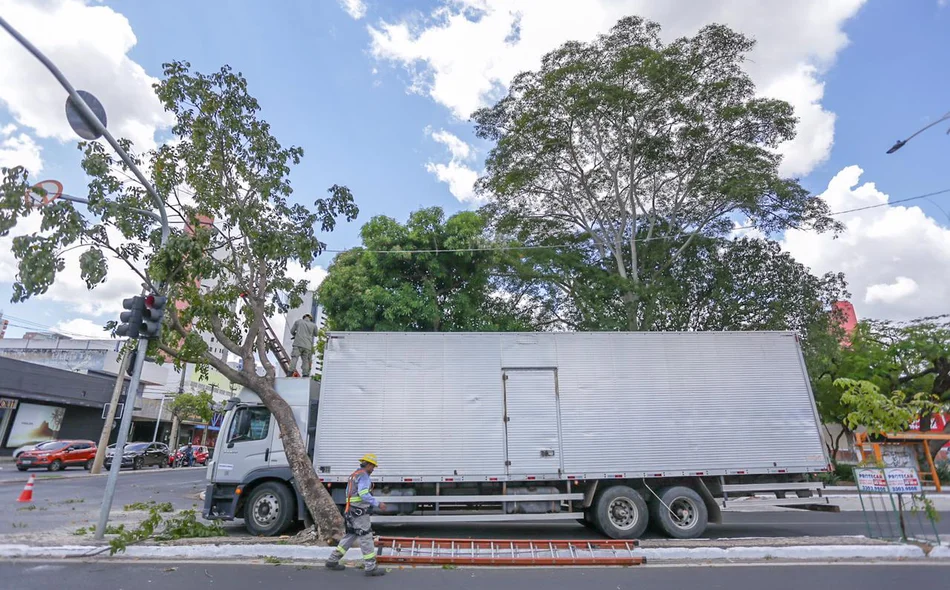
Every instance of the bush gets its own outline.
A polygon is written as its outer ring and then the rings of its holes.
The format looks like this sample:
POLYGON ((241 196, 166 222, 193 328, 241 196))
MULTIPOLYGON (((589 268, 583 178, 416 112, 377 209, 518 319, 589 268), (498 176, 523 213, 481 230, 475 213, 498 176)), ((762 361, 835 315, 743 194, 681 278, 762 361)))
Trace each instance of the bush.
POLYGON ((850 464, 841 463, 837 463, 834 467, 834 474, 839 480, 844 481, 853 481, 854 477, 853 472, 854 465, 850 464))
POLYGON ((950 460, 943 460, 945 461, 940 461, 935 465, 938 478, 941 483, 950 485, 950 460))

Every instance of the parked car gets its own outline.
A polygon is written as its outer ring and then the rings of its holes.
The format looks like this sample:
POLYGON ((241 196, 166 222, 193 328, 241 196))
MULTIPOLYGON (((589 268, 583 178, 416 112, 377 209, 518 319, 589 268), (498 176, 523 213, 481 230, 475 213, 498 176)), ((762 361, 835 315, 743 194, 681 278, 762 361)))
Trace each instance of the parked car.
POLYGON ((91 469, 96 453, 97 447, 93 441, 85 440, 59 440, 46 442, 38 445, 33 449, 22 452, 16 460, 17 470, 24 471, 36 467, 44 467, 51 471, 58 471, 70 466, 82 466, 87 470, 91 469))
MULTIPOLYGON (((123 456, 121 460, 121 467, 130 467, 135 470, 138 470, 151 465, 156 465, 160 468, 164 468, 168 464, 169 448, 163 443, 133 442, 126 445, 124 449, 123 456)), ((115 452, 115 446, 108 448, 104 463, 107 469, 111 468, 115 452)))
POLYGON ((48 441, 43 441, 31 443, 20 447, 15 450, 12 455, 14 460, 18 458, 25 451, 34 449, 41 444, 48 442, 56 442, 53 440, 46 440, 48 441))
MULTIPOLYGON (((193 451, 194 465, 206 465, 211 456, 211 452, 209 448, 205 446, 193 445, 193 451)), ((186 444, 170 455, 169 460, 169 464, 174 466, 176 459, 180 458, 184 461, 185 450, 187 446, 186 444)))

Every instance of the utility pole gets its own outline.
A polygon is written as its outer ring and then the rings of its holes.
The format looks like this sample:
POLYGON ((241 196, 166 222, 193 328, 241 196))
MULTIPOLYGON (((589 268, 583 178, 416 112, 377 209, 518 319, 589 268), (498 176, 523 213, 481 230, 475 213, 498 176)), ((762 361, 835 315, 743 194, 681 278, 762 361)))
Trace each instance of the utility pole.
POLYGON ((163 393, 160 405, 156 419, 155 429, 154 430, 152 442, 156 442, 162 416, 164 409, 164 405, 165 401, 168 396, 163 393))
MULTIPOLYGON (((180 425, 180 421, 177 415, 172 411, 172 422, 170 435, 169 439, 170 447, 177 449, 178 447, 178 441, 180 425)), ((184 387, 187 371, 187 363, 183 363, 182 368, 178 391, 178 395, 184 394, 184 387)))
MULTIPOLYGON (((112 430, 119 401, 132 355, 132 349, 126 348, 122 354, 122 358, 120 364, 106 419, 100 437, 96 455, 93 466, 91 470, 91 474, 99 474, 101 471, 112 430)), ((130 403, 128 394, 126 397, 126 404, 130 403)))

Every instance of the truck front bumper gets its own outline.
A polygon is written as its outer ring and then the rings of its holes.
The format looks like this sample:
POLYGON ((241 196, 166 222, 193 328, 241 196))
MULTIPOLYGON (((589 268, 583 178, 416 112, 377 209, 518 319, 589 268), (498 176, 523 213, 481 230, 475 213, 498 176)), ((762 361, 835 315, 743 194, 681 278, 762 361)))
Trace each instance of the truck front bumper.
POLYGON ((203 517, 208 520, 222 520, 229 521, 235 518, 240 497, 240 486, 236 484, 208 484, 205 493, 205 502, 203 510, 203 517))

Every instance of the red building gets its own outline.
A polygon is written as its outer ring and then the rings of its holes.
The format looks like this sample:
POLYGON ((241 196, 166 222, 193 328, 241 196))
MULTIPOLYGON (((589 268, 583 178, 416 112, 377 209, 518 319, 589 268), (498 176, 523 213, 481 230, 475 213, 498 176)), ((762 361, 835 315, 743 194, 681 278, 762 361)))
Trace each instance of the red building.
POLYGON ((841 346, 849 346, 851 337, 857 326, 858 321, 856 315, 853 305, 847 301, 838 301, 833 304, 834 313, 839 317, 839 326, 843 329, 845 333, 840 342, 841 346))

